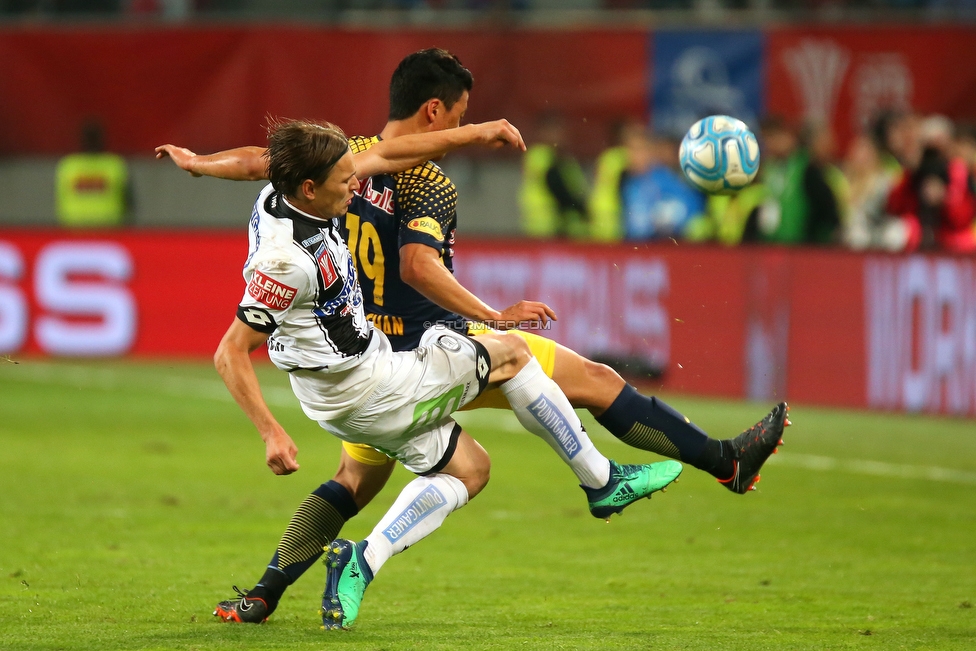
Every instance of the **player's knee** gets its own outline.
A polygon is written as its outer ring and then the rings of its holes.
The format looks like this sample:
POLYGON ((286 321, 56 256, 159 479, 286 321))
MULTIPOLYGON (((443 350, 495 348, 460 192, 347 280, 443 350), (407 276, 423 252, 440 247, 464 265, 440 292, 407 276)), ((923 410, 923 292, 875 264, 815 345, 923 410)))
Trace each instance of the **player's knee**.
POLYGON ((491 464, 489 455, 479 443, 464 433, 458 442, 458 446, 451 461, 445 468, 445 472, 454 476, 463 483, 468 493, 468 498, 471 499, 483 490, 490 478, 490 468, 491 464))
POLYGON ((584 371, 590 382, 594 384, 607 387, 622 388, 626 383, 620 375, 612 368, 605 364, 594 362, 590 360, 585 360, 584 371))
POLYGON ((482 449, 482 454, 478 455, 473 461, 468 473, 462 480, 468 492, 469 499, 473 498, 485 488, 490 479, 490 459, 486 452, 482 449))
POLYGON ((526 340, 517 335, 508 333, 498 335, 504 343, 507 363, 512 366, 517 370, 523 368, 533 357, 531 350, 526 340))

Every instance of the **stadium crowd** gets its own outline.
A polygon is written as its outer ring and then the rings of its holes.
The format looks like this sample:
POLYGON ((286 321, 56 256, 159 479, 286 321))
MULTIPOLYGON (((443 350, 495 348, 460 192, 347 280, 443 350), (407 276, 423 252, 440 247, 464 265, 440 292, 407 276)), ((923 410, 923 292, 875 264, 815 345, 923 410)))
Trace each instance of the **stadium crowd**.
POLYGON ((322 17, 341 17, 342 12, 373 11, 416 12, 420 13, 464 11, 474 14, 519 14, 538 10, 547 11, 573 10, 613 12, 623 10, 637 11, 708 12, 740 11, 783 13, 796 16, 815 16, 828 19, 842 19, 847 16, 883 11, 937 17, 971 18, 976 15, 976 0, 317 0, 313 2, 298 0, 0 0, 0 16, 29 15, 87 15, 148 18, 159 17, 168 20, 185 20, 200 16, 285 14, 290 13, 310 14, 322 17))
POLYGON ((960 253, 976 252, 976 126, 956 123, 941 115, 923 116, 908 112, 888 111, 879 115, 840 152, 830 128, 809 123, 798 130, 775 116, 762 120, 759 131, 762 157, 759 175, 753 184, 734 195, 706 197, 685 183, 678 165, 678 139, 653 134, 641 122, 621 123, 615 135, 616 145, 604 152, 595 163, 592 185, 588 193, 579 180, 579 165, 558 148, 558 140, 534 144, 527 153, 521 200, 525 233, 538 237, 586 238, 601 241, 672 239, 691 241, 716 241, 731 245, 747 242, 790 244, 841 245, 860 250, 912 251, 937 249, 960 253), (548 158, 539 153, 541 149, 550 151, 548 158), (541 159, 551 163, 539 169, 541 159))

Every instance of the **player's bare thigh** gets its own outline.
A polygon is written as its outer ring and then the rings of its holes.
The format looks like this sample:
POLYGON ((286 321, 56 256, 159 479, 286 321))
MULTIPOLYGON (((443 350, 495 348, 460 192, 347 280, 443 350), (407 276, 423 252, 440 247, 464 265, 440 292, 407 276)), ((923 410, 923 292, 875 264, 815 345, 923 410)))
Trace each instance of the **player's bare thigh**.
POLYGON ((556 344, 555 360, 552 378, 567 397, 575 408, 587 408, 597 416, 609 407, 627 384, 619 374, 607 365, 594 362, 561 345, 556 344))
MULTIPOLYGON (((572 350, 549 340, 536 338, 536 341, 547 341, 554 346, 552 378, 575 407, 589 409, 595 416, 604 412, 614 401, 627 383, 609 366, 591 361, 572 350)), ((496 384, 512 377, 527 361, 519 357, 524 353, 519 344, 525 342, 531 357, 533 348, 521 337, 510 332, 479 335, 475 340, 484 343, 496 337, 503 346, 501 351, 492 352, 492 346, 487 346, 492 360, 492 374, 489 381, 496 384), (500 368, 498 361, 507 362, 508 366, 500 368)), ((507 407, 507 403, 497 400, 483 400, 479 398, 470 407, 475 408, 482 406, 497 407, 507 407)))
POLYGON ((526 341, 513 333, 498 332, 479 336, 476 341, 485 347, 491 360, 491 371, 489 377, 489 383, 495 385, 506 381, 514 377, 533 357, 530 349, 526 341))

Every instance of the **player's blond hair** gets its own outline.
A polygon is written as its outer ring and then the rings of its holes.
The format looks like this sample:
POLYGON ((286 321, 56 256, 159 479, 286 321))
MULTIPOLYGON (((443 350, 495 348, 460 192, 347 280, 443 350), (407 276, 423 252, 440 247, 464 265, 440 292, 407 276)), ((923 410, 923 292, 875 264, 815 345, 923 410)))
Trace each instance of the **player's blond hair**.
POLYGON ((275 189, 287 196, 296 196, 303 182, 310 179, 317 186, 324 181, 341 158, 349 150, 347 139, 343 131, 333 123, 304 120, 283 120, 268 118, 268 176, 275 189))

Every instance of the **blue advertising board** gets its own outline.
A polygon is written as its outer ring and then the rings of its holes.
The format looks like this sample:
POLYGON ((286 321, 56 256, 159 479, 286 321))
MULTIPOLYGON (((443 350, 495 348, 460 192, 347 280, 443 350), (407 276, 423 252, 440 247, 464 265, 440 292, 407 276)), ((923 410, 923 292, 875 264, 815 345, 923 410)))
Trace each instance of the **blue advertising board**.
POLYGON ((764 107, 763 59, 764 37, 759 30, 685 30, 681 31, 657 31, 652 34, 649 51, 651 76, 651 124, 656 132, 681 137, 694 122, 709 115, 726 114, 742 120, 755 131, 764 107))

